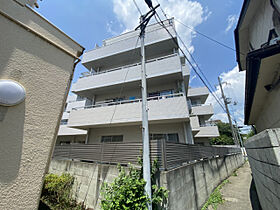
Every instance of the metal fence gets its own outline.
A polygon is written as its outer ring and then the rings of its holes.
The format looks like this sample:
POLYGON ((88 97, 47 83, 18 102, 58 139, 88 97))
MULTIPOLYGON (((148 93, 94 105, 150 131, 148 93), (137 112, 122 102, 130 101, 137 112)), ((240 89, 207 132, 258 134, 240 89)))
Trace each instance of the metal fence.
MULTIPOLYGON (((77 160, 111 164, 138 164, 138 159, 141 155, 142 147, 142 142, 118 142, 114 143, 85 144, 56 145, 53 155, 53 158, 73 159, 77 160)), ((150 151, 151 161, 157 159, 161 170, 169 170, 187 163, 204 159, 208 159, 216 157, 223 157, 223 156, 241 153, 240 148, 216 147, 184 144, 180 143, 174 143, 163 140, 152 140, 150 144, 150 151)))

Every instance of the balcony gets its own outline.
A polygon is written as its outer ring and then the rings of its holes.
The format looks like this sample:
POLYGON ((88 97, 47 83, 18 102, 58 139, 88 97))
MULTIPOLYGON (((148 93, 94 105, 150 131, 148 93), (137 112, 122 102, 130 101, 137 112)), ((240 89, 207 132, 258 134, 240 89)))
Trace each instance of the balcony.
POLYGON ((211 138, 218 137, 220 135, 219 132, 218 127, 215 125, 205 124, 207 125, 203 125, 205 126, 200 127, 200 131, 195 135, 195 138, 211 138))
POLYGON ((190 118, 190 122, 193 134, 195 134, 199 132, 200 131, 200 127, 199 120, 198 116, 191 116, 190 118))
POLYGON ((211 105, 207 105, 199 104, 197 105, 192 105, 192 109, 191 114, 194 115, 200 116, 204 116, 204 117, 207 121, 214 113, 213 106, 211 105))
MULTIPOLYGON (((102 127, 110 125, 126 125, 141 124, 142 118, 142 106, 141 99, 134 100, 127 100, 109 103, 98 104, 86 107, 77 108, 76 110, 71 111, 70 116, 68 122, 69 127, 86 129, 92 127, 102 127)), ((181 93, 171 95, 152 97, 148 98, 148 106, 149 110, 148 117, 150 123, 163 122, 167 121, 177 122, 186 121, 189 116, 187 106, 186 97, 181 93)))
POLYGON ((65 111, 64 113, 63 111, 62 120, 65 120, 69 118, 70 111, 65 111))
MULTIPOLYGON (((115 67, 120 66, 120 64, 128 64, 135 60, 135 61, 140 59, 140 51, 139 30, 137 31, 132 31, 110 39, 104 41, 102 46, 84 53, 82 61, 83 65, 90 70, 92 68, 97 69, 100 67, 104 69, 109 69, 115 67)), ((172 38, 164 28, 158 24, 153 24, 148 26, 146 30, 145 41, 145 53, 147 58, 151 58, 161 54, 168 54, 173 51, 173 49, 177 47, 172 38)), ((163 22, 174 38, 176 36, 173 26, 173 20, 168 20, 163 22)))
POLYGON ((85 130, 77 129, 68 127, 65 123, 64 125, 60 125, 58 133, 58 136, 70 136, 83 135, 87 135, 87 131, 85 130))
POLYGON ((195 99, 200 99, 200 100, 202 104, 205 103, 206 100, 209 94, 209 92, 207 88, 205 87, 200 87, 196 88, 189 88, 188 91, 188 98, 195 99))
MULTIPOLYGON (((135 64, 114 69, 111 69, 90 75, 85 76, 81 78, 74 84, 73 83, 72 92, 76 93, 82 96, 91 98, 95 94, 101 93, 105 91, 111 91, 125 83, 131 85, 135 85, 135 87, 139 87, 139 83, 141 80, 141 63, 135 63, 135 64)), ((179 55, 177 54, 170 55, 154 59, 148 60, 146 64, 147 77, 148 83, 151 81, 159 80, 163 82, 166 81, 182 79, 182 75, 187 81, 189 78, 189 72, 187 67, 182 68, 179 55)))

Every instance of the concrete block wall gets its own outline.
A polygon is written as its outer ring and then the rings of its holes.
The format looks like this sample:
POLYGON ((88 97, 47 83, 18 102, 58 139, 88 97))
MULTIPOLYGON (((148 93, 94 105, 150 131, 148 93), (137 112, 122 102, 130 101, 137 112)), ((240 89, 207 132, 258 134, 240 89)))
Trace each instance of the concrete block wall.
MULTIPOLYGON (((159 181, 160 185, 166 187, 169 191, 169 196, 167 209, 174 210, 189 209, 187 210, 196 209, 200 209, 214 189, 237 168, 243 164, 244 160, 242 154, 227 156, 226 157, 207 160, 184 166, 170 171, 160 173, 159 181)), ((73 187, 74 194, 79 202, 84 202, 86 206, 97 210, 100 209, 100 193, 101 187, 104 182, 111 183, 118 175, 118 171, 117 166, 111 165, 105 165, 65 160, 57 160, 53 159, 49 169, 49 173, 59 174, 65 173, 69 173, 75 177, 75 183, 73 187)))
POLYGON ((219 158, 211 159, 180 167, 170 171, 162 172, 160 178, 161 187, 162 186, 166 187, 169 191, 169 196, 168 200, 167 209, 171 210, 184 209, 193 210, 200 209, 207 200, 214 189, 236 169, 244 163, 244 159, 242 154, 238 154, 219 158))
POLYGON ((79 202, 83 202, 88 207, 96 210, 100 209, 100 194, 101 188, 104 182, 111 183, 118 175, 118 171, 117 166, 113 165, 107 165, 101 164, 80 162, 76 161, 62 160, 57 160, 53 159, 50 164, 49 173, 52 173, 60 175, 63 173, 69 173, 75 177, 75 182, 73 187, 73 191, 74 195, 79 202))
POLYGON ((275 129, 269 129, 262 132, 252 137, 247 141, 245 145, 252 172, 256 187, 261 206, 264 210, 268 210, 279 209, 280 199, 280 143, 280 128, 275 129))

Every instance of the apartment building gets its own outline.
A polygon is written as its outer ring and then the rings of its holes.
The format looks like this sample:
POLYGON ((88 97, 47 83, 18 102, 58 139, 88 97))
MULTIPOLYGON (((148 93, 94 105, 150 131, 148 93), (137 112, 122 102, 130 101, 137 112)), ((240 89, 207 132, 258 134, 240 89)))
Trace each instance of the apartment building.
POLYGON ((78 129, 74 128, 68 127, 68 121, 70 113, 71 110, 76 107, 82 107, 86 106, 86 100, 83 98, 73 94, 74 95, 69 95, 66 102, 59 129, 56 144, 58 145, 62 144, 79 143, 86 143, 87 134, 87 130, 78 129))
MULTIPOLYGON (((89 72, 83 74, 73 86, 72 91, 77 96, 72 95, 68 100, 62 119, 58 137, 57 144, 79 143, 124 142, 141 141, 142 137, 141 128, 141 79, 140 46, 138 42, 138 31, 133 31, 104 41, 103 46, 85 53, 82 62, 89 72)), ((165 139, 173 142, 182 143, 209 145, 209 138, 219 136, 218 128, 207 122, 214 113, 212 105, 204 105, 209 93, 207 88, 189 88, 189 71, 184 58, 179 55, 177 46, 167 32, 158 24, 147 26, 146 42, 148 95, 150 140, 165 139)), ((177 42, 173 19, 164 22, 166 26, 177 42)))
MULTIPOLYGON (((103 42, 103 46, 96 48, 85 53, 82 60, 82 64, 89 70, 88 74, 83 74, 79 80, 72 87, 72 92, 78 96, 85 98, 84 106, 77 107, 69 113, 68 122, 68 127, 77 129, 88 130, 87 143, 114 142, 124 142, 141 141, 142 137, 141 126, 142 122, 141 111, 141 62, 140 50, 139 31, 133 31, 108 39, 103 42)), ((193 143, 192 130, 191 130, 187 97, 189 77, 189 70, 184 60, 178 53, 177 45, 172 38, 162 26, 154 24, 147 27, 145 40, 148 95, 149 118, 149 130, 151 140, 156 139, 165 139, 172 142, 193 143)), ((177 42, 173 19, 163 22, 177 42)))
POLYGON ((197 144, 206 145, 210 145, 210 138, 218 137, 219 136, 219 132, 218 128, 214 123, 209 121, 209 119, 213 116, 214 112, 213 107, 211 104, 205 104, 206 101, 209 95, 209 90, 205 87, 201 87, 197 88, 189 88, 188 91, 188 98, 190 114, 190 120, 192 129, 192 133, 194 137, 194 143, 197 144))

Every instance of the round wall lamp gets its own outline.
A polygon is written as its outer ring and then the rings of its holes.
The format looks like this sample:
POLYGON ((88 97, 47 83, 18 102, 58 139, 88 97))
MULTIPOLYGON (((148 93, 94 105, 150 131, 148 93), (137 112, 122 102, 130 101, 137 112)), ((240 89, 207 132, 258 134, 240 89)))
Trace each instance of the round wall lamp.
POLYGON ((0 78, 0 106, 14 106, 19 104, 25 100, 26 94, 25 88, 22 85, 15 81, 11 80, 1 80, 0 78))

